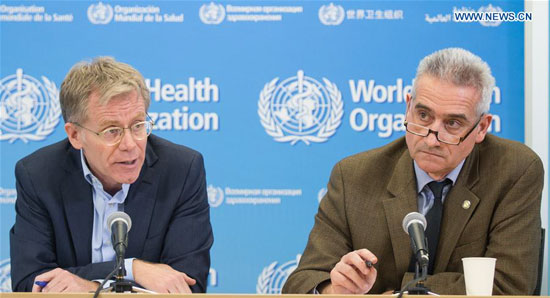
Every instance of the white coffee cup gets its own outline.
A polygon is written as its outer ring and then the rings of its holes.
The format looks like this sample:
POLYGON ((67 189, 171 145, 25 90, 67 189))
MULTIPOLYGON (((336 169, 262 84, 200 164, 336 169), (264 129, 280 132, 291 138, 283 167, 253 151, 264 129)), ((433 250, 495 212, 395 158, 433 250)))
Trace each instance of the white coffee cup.
POLYGON ((462 258, 464 272, 464 276, 466 291, 467 296, 490 296, 492 295, 496 258, 480 257, 469 257, 467 258, 462 258))

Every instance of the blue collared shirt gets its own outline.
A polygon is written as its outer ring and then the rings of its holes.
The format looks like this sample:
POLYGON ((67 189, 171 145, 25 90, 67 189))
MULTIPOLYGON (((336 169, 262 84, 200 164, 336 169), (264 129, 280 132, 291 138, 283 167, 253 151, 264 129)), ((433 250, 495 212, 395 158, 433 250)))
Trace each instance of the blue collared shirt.
MULTIPOLYGON (((82 150, 80 150, 81 154, 81 161, 85 180, 92 185, 94 212, 92 242, 92 263, 96 263, 115 260, 115 253, 111 243, 111 233, 110 228, 106 227, 106 221, 109 215, 116 211, 124 211, 124 202, 127 196, 131 184, 122 184, 122 188, 113 196, 104 191, 102 183, 93 175, 88 167, 82 150)), ((125 279, 134 281, 132 268, 133 258, 127 258, 125 261, 126 274, 125 279)))
MULTIPOLYGON (((426 185, 435 180, 429 176, 426 172, 419 168, 415 160, 414 163, 414 168, 416 177, 418 194, 417 197, 418 211, 424 215, 426 215, 433 205, 434 199, 434 195, 430 188, 426 185)), ((443 188, 442 197, 442 203, 444 203, 446 196, 450 189, 456 182, 458 176, 463 166, 465 160, 461 160, 463 161, 445 177, 451 180, 453 183, 448 185, 443 188)))

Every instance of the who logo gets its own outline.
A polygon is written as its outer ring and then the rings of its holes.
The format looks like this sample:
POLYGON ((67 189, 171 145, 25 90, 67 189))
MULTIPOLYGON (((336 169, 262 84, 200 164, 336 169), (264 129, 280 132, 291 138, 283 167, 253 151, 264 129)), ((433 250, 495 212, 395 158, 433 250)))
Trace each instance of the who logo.
POLYGON ((103 25, 110 23, 114 15, 112 6, 108 4, 104 4, 100 2, 96 4, 92 4, 88 7, 87 14, 89 20, 92 24, 96 24, 103 25))
POLYGON ((201 20, 204 24, 214 25, 218 25, 224 20, 225 16, 225 10, 223 5, 214 3, 215 2, 210 2, 210 4, 203 4, 200 8, 199 12, 199 16, 201 20))
POLYGON ((222 188, 221 187, 217 187, 211 184, 207 187, 207 192, 208 202, 211 208, 212 207, 218 207, 223 203, 224 199, 224 192, 222 188))
POLYGON ((322 24, 329 26, 335 26, 340 25, 343 21, 345 17, 345 13, 344 8, 340 5, 334 5, 332 2, 328 5, 322 5, 319 10, 318 15, 319 19, 322 24))
POLYGON ((297 267, 301 258, 301 254, 298 254, 295 259, 279 265, 277 261, 273 262, 268 266, 264 268, 259 276, 257 281, 256 292, 259 294, 281 294, 282 289, 285 283, 289 276, 297 267))
POLYGON ((318 143, 327 141, 334 134, 341 123, 343 115, 343 105, 342 96, 336 85, 323 77, 324 84, 310 77, 304 75, 304 70, 298 70, 297 75, 280 82, 278 77, 266 84, 260 94, 258 105, 258 113, 261 123, 267 134, 271 136, 278 142, 289 142, 293 145, 300 141, 308 145, 312 142, 318 143))
POLYGON ((326 188, 321 188, 318 192, 317 197, 319 204, 326 195, 328 191, 328 189, 326 188))
POLYGON ((55 84, 42 75, 42 82, 30 76, 23 74, 23 69, 17 69, 16 74, 8 76, 0 80, 0 140, 7 140, 12 143, 19 139, 26 143, 30 140, 35 141, 43 140, 53 132, 60 119, 61 111, 58 95, 58 90, 55 84))
POLYGON ((10 273, 11 271, 10 260, 9 258, 0 261, 0 292, 10 292, 12 291, 11 286, 11 277, 10 273))
MULTIPOLYGON (((502 8, 498 6, 494 6, 491 4, 487 5, 489 6, 483 6, 478 9, 478 12, 483 13, 502 13, 503 9, 502 8)), ((478 22, 483 26, 490 27, 496 27, 502 24, 502 20, 495 20, 491 21, 487 20, 482 20, 478 22)))

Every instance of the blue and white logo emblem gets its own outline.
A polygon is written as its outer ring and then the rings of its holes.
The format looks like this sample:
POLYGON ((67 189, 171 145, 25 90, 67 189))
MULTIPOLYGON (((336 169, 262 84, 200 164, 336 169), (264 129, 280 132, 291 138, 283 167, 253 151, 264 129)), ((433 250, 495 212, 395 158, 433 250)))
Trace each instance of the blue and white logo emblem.
POLYGON ((327 193, 328 192, 327 188, 321 188, 318 192, 317 196, 319 204, 321 202, 323 198, 327 193))
POLYGON ((110 23, 113 17, 113 8, 108 4, 104 4, 101 2, 97 3, 99 4, 93 4, 88 7, 87 14, 89 21, 93 24, 106 24, 110 23))
POLYGON ((207 282, 210 287, 217 287, 218 285, 218 275, 217 270, 211 267, 210 266, 209 273, 209 274, 207 278, 207 282))
POLYGON ((340 5, 335 5, 331 3, 328 5, 322 5, 319 10, 318 15, 320 20, 322 24, 330 26, 331 25, 333 26, 340 25, 343 21, 345 17, 345 13, 344 8, 340 5))
POLYGON ((210 207, 216 207, 220 206, 223 202, 224 198, 224 193, 222 188, 213 186, 214 185, 209 185, 207 188, 207 192, 208 200, 210 207))
POLYGON ((11 277, 10 273, 11 269, 10 263, 10 259, 9 258, 0 261, 0 292, 10 292, 12 291, 11 286, 11 277))
POLYGON ((39 141, 44 139, 53 132, 60 119, 61 111, 58 95, 58 90, 55 84, 42 75, 42 83, 34 78, 24 74, 22 69, 17 69, 16 74, 8 76, 0 80, 0 140, 7 140, 11 143, 19 139, 26 143, 30 140, 35 141, 39 141))
MULTIPOLYGON (((504 11, 500 7, 489 4, 488 6, 483 6, 478 9, 479 14, 480 13, 501 13, 504 11)), ((493 21, 483 20, 478 22, 480 23, 480 24, 487 27, 496 27, 502 24, 502 20, 495 20, 493 21)))
POLYGON ((343 105, 342 96, 336 85, 323 77, 324 85, 312 78, 304 75, 303 71, 299 69, 297 76, 291 77, 279 83, 279 78, 274 79, 265 85, 260 94, 258 105, 258 114, 262 125, 267 133, 279 142, 289 142, 292 146, 300 140, 308 145, 312 142, 325 142, 334 134, 341 123, 343 115, 343 105))
POLYGON ((199 16, 202 22, 206 24, 210 24, 215 25, 219 24, 224 20, 225 16, 225 10, 222 4, 214 4, 216 3, 212 2, 209 4, 203 4, 200 8, 199 12, 199 16))
POLYGON ((290 274, 296 269, 302 255, 298 254, 295 259, 287 262, 277 267, 278 262, 275 261, 268 266, 264 268, 258 278, 256 289, 258 294, 280 294, 283 287, 290 274))

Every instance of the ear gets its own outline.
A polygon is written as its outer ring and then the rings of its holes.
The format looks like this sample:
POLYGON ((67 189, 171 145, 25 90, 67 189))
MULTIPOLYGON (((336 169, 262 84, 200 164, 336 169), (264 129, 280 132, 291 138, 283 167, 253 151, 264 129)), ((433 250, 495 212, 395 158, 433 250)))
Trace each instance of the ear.
POLYGON ((487 131, 491 123, 492 119, 492 115, 490 114, 484 114, 478 125, 478 127, 475 140, 476 143, 481 143, 484 139, 487 133, 487 131))
POLYGON ((410 93, 407 93, 406 96, 406 110, 405 115, 407 115, 409 111, 409 108, 412 103, 412 97, 410 93))
POLYGON ((64 127, 68 137, 68 139, 71 144, 76 150, 80 150, 83 146, 82 142, 83 134, 83 133, 75 124, 71 123, 65 123, 64 127))

